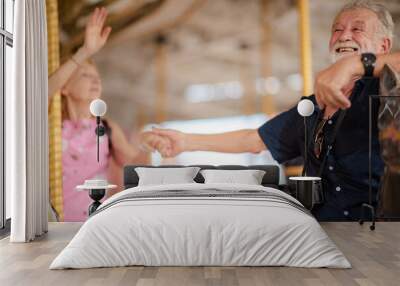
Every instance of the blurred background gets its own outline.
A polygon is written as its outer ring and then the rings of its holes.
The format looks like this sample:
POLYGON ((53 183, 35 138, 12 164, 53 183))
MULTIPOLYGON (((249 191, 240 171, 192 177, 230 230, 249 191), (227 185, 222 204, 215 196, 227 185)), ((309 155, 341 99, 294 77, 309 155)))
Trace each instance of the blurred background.
MULTIPOLYGON (((109 106, 108 116, 122 126, 130 140, 134 141, 138 131, 156 124, 194 133, 211 133, 246 128, 256 128, 274 115, 295 105, 301 96, 312 93, 312 78, 315 73, 329 65, 328 44, 332 21, 339 8, 348 1, 311 0, 307 1, 283 0, 279 1, 263 0, 103 0, 58 0, 58 10, 60 25, 61 58, 67 57, 82 44, 84 28, 89 13, 97 6, 106 6, 109 12, 108 23, 113 29, 109 42, 94 58, 103 80, 103 98, 109 106), (307 75, 308 87, 304 87, 303 75, 306 71, 307 75), (301 54, 302 49, 310 54, 301 54)), ((168 162, 181 164, 208 163, 223 164, 227 163, 246 164, 273 162, 267 151, 261 154, 223 155, 200 153, 184 154, 168 162)), ((400 17, 400 1, 380 1, 389 7, 396 23, 400 17)), ((160 164, 164 162, 156 153, 148 161, 154 164, 160 164)), ((397 25, 394 49, 398 49, 399 26, 397 25)))

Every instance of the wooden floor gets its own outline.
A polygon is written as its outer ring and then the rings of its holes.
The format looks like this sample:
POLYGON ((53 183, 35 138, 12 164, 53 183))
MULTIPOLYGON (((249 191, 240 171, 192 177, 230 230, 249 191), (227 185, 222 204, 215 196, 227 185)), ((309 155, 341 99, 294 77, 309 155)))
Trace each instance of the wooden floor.
POLYGON ((400 222, 382 222, 377 224, 377 228, 373 233, 369 230, 368 225, 360 226, 356 223, 324 223, 323 227, 350 261, 354 268, 348 270, 334 269, 312 269, 281 267, 132 267, 77 270, 48 270, 49 264, 74 235, 81 225, 77 223, 50 223, 48 234, 41 238, 29 244, 10 244, 8 237, 0 241, 0 286, 35 285, 132 285, 143 286, 164 285, 168 286, 191 285, 225 285, 229 286, 240 285, 258 286, 265 285, 350 285, 400 285, 400 222))

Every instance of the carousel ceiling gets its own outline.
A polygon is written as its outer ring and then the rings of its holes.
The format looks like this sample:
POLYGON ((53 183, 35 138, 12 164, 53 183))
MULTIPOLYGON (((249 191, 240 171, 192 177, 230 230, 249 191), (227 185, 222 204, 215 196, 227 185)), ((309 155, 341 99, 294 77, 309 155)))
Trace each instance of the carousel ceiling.
MULTIPOLYGON (((270 0, 115 0, 67 0, 59 2, 61 29, 62 54, 67 55, 82 43, 83 30, 88 14, 96 6, 106 6, 109 12, 108 24, 114 28, 107 46, 95 58, 103 80, 104 96, 109 105, 110 115, 127 129, 139 119, 144 122, 154 122, 160 107, 157 102, 159 80, 161 67, 165 84, 165 102, 162 106, 168 120, 229 116, 263 111, 263 94, 270 94, 268 104, 273 104, 278 111, 288 107, 301 96, 301 78, 299 74, 299 51, 298 16, 295 0, 274 1, 270 0), (160 33, 164 52, 160 64, 160 33)), ((331 22, 336 12, 346 1, 310 0, 310 23, 312 35, 313 73, 329 65, 329 58, 327 48, 331 22)), ((388 5, 396 20, 400 18, 400 3, 396 1, 381 1, 388 5)))

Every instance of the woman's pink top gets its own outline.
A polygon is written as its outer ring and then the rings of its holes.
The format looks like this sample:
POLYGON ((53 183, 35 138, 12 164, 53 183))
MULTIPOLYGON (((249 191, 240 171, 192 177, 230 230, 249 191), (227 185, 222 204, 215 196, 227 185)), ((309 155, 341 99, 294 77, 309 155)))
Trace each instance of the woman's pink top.
POLYGON ((96 119, 84 119, 78 121, 64 120, 62 128, 62 145, 63 151, 62 155, 63 173, 63 201, 64 221, 85 221, 88 216, 88 207, 93 202, 90 198, 87 191, 77 191, 76 186, 84 184, 84 181, 90 179, 107 179, 107 174, 109 154, 108 135, 100 136, 100 145, 99 162, 97 162, 97 138, 95 133, 96 123, 96 119))

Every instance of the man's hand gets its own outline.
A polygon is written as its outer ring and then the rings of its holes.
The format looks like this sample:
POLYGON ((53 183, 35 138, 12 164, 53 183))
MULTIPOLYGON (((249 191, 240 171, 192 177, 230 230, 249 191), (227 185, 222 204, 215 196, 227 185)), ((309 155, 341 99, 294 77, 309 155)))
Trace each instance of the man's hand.
POLYGON ((160 153, 162 156, 167 158, 170 157, 174 157, 181 153, 181 152, 185 151, 185 144, 186 142, 185 135, 186 134, 179 131, 170 129, 165 129, 153 128, 152 133, 158 136, 161 136, 162 138, 167 140, 169 142, 166 144, 159 144, 156 148, 160 153))
POLYGON ((76 60, 81 61, 81 62, 92 56, 100 50, 105 44, 111 32, 111 27, 104 27, 105 22, 107 17, 107 12, 105 8, 96 8, 90 16, 88 21, 86 25, 84 43, 80 50, 75 54, 76 60))
POLYGON ((318 73, 315 82, 314 91, 318 105, 322 109, 328 107, 331 109, 338 109, 340 108, 345 109, 350 107, 351 103, 349 99, 353 89, 355 81, 361 77, 363 73, 363 67, 359 56, 349 56, 338 61, 326 69, 318 73))

